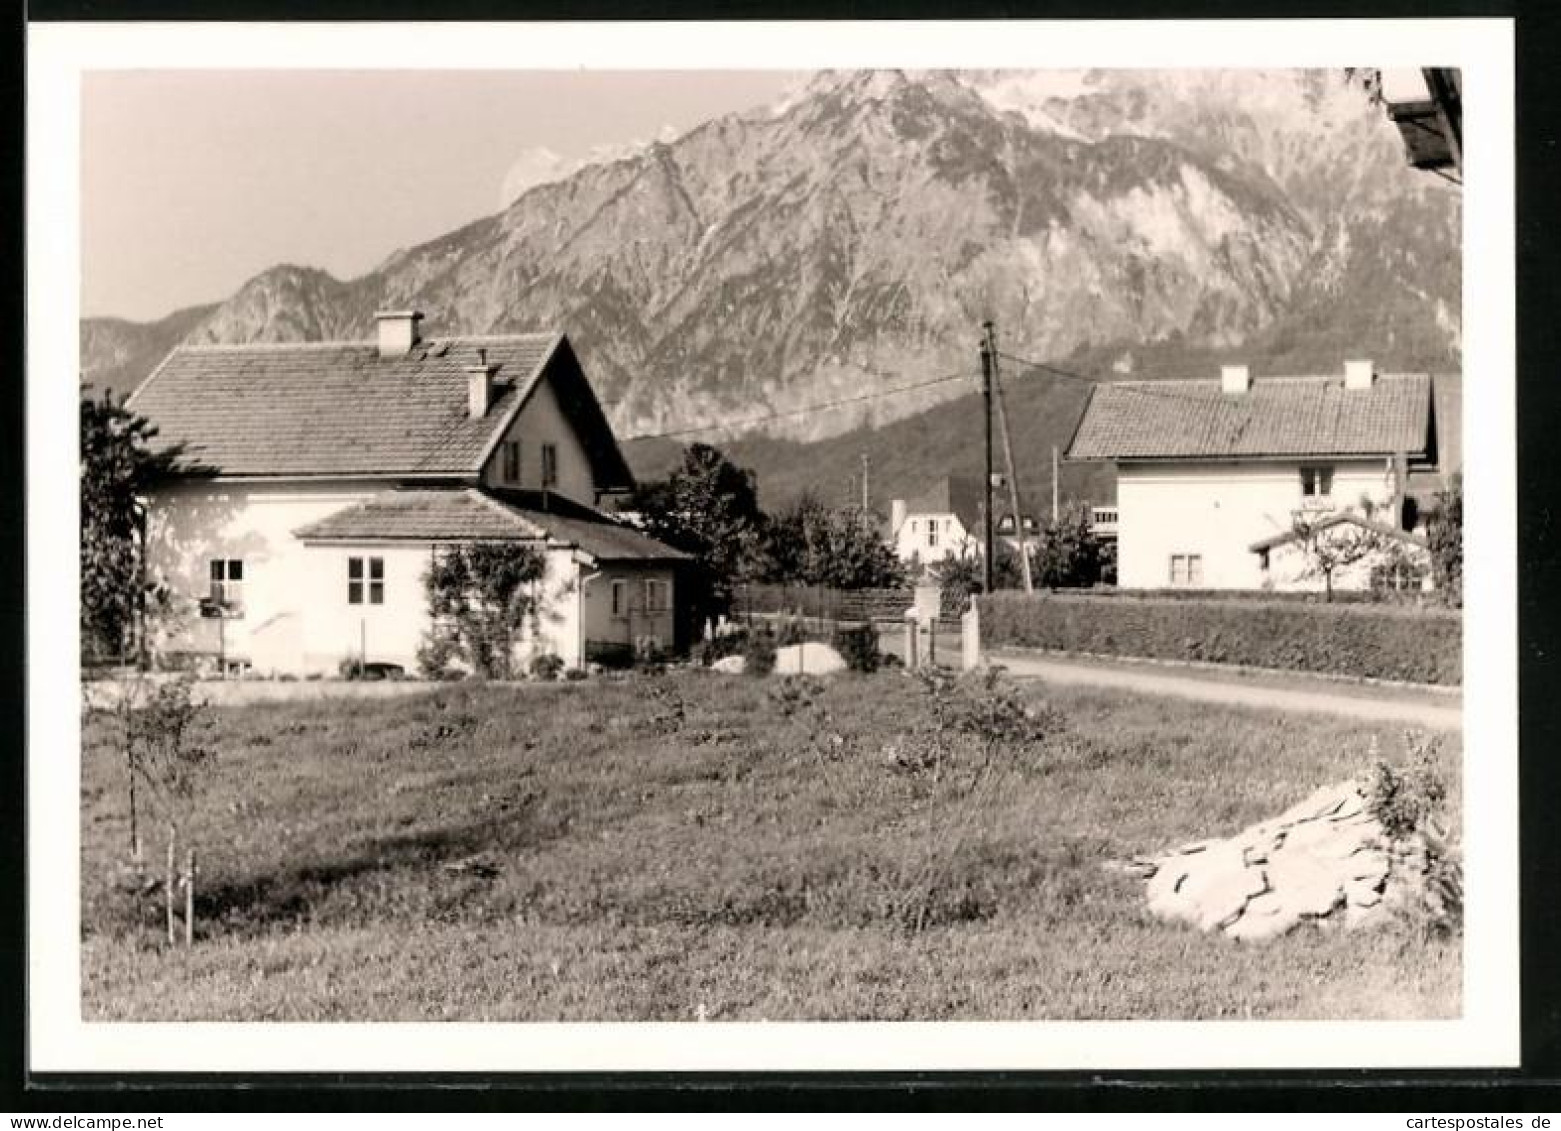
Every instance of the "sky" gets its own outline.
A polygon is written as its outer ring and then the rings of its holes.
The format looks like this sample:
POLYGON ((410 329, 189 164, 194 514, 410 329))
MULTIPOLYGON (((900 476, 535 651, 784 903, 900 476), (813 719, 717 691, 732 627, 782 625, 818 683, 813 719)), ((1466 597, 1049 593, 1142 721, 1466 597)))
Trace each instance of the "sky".
POLYGON ((393 253, 499 210, 514 188, 547 172, 628 144, 684 132, 711 117, 770 103, 803 78, 798 72, 753 70, 738 72, 258 71, 121 71, 89 73, 82 82, 82 314, 152 321, 182 307, 224 299, 250 277, 280 262, 320 267, 343 279, 363 274, 393 253))

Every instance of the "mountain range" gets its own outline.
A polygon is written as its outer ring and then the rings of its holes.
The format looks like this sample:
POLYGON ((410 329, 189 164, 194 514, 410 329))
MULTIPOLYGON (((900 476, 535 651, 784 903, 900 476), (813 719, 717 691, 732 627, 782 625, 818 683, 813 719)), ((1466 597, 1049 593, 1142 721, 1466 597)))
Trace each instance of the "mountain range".
MULTIPOLYGON (((714 119, 677 136, 533 185, 503 211, 391 256, 360 279, 340 280, 310 266, 280 265, 246 282, 233 296, 153 323, 88 318, 82 324, 82 381, 124 389, 141 380, 174 343, 369 338, 375 309, 417 307, 427 332, 497 333, 559 327, 571 336, 622 438, 670 434, 732 445, 767 478, 808 486, 809 443, 878 448, 885 474, 929 479, 974 456, 965 444, 913 444, 918 429, 935 438, 954 398, 971 395, 981 322, 994 322, 1015 382, 1060 380, 1059 392, 1031 393, 1014 386, 1022 481, 1049 481, 1050 444, 1067 442, 1089 378, 1207 375, 1220 361, 1241 360, 1262 373, 1342 370, 1343 358, 1367 356, 1388 367, 1458 373, 1461 338, 1460 198, 1455 187, 1407 168, 1395 127, 1340 71, 826 72, 771 106, 714 119), (1046 361, 1080 374, 1071 384, 1018 361, 1046 361)), ((675 448, 667 443, 629 443, 640 471, 666 465, 675 448)))

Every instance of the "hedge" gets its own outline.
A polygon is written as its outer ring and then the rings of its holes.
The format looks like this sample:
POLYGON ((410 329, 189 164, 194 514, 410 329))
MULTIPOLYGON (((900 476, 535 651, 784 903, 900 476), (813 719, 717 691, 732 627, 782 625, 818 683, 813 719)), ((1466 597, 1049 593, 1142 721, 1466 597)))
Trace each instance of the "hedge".
MULTIPOLYGON (((1180 601, 1230 601, 1315 604, 1330 603, 1322 591, 1299 590, 1293 591, 1253 589, 1199 589, 1180 587, 1137 589, 1123 589, 1111 586, 1098 586, 1085 589, 1067 590, 1066 594, 1129 601, 1157 600, 1180 601)), ((1359 604, 1441 608, 1449 607, 1444 595, 1436 591, 1408 590, 1367 590, 1337 589, 1333 594, 1331 604, 1359 604)))
POLYGON ((1432 684, 1461 684, 1461 616, 1453 610, 1386 605, 1305 604, 1288 601, 1147 598, 1135 600, 1050 593, 1032 596, 1005 592, 979 598, 983 646, 1018 646, 1070 652, 1233 664, 1432 684))

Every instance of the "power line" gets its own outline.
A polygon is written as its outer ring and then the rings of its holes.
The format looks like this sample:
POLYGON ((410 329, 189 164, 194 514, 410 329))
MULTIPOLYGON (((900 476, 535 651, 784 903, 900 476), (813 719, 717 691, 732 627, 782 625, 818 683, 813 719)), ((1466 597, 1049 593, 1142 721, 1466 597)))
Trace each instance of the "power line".
POLYGON ((705 432, 745 428, 775 420, 818 412, 958 380, 970 380, 973 375, 965 370, 956 373, 919 382, 832 401, 820 403, 793 410, 788 410, 742 420, 710 424, 622 438, 619 442, 628 442, 672 438, 705 432))
POLYGON ((1104 381, 1049 364, 1001 352, 1003 358, 1061 377, 1086 383, 1093 387, 1104 385, 1130 393, 1167 400, 1207 406, 1211 398, 1180 394, 1165 390, 1149 388, 1141 381, 1132 382, 1104 381))

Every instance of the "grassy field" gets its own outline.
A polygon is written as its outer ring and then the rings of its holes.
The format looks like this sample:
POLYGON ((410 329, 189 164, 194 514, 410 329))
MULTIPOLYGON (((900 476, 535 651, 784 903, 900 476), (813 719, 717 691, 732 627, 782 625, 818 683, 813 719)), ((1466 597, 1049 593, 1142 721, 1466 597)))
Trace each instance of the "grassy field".
MULTIPOLYGON (((836 677, 815 698, 782 695, 783 682, 685 673, 523 688, 447 686, 408 699, 251 705, 214 710, 218 760, 191 823, 203 859, 198 945, 170 951, 160 940, 159 899, 136 894, 128 858, 124 772, 104 716, 88 721, 83 770, 83 1014, 87 1019, 485 1020, 1265 1018, 1444 1017, 1459 1014, 1460 940, 1429 939, 1407 924, 1359 934, 1306 930, 1259 949, 1157 922, 1144 912, 1141 885, 1108 863, 1247 825, 1365 767, 1371 730, 1348 723, 1028 685, 1045 738, 990 751, 969 737, 929 744, 933 704, 917 680, 900 673, 836 677)), ((1457 739, 1440 751, 1457 813, 1457 739)), ((1397 757, 1401 735, 1381 728, 1382 750, 1397 757)))

